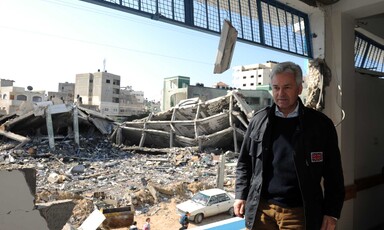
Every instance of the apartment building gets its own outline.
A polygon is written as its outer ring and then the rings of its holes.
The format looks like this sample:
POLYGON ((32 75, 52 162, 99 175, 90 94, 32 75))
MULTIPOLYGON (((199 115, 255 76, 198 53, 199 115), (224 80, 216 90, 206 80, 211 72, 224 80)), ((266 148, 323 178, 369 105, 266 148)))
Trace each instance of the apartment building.
POLYGON ((33 91, 33 87, 28 87, 27 91, 24 87, 17 87, 13 86, 14 80, 0 79, 0 115, 4 115, 16 112, 20 110, 20 106, 27 103, 31 104, 35 102, 39 102, 46 101, 45 95, 45 91, 33 91))
POLYGON ((119 115, 120 89, 120 76, 106 72, 107 71, 102 72, 98 71, 99 72, 91 73, 76 74, 75 91, 76 102, 81 104, 84 107, 98 111, 104 115, 115 116, 119 115))
POLYGON ((48 94, 48 100, 51 100, 56 99, 60 100, 64 103, 68 103, 69 104, 74 103, 75 96, 74 98, 75 92, 75 83, 71 83, 66 82, 62 83, 59 83, 57 92, 53 92, 49 91, 48 94))
POLYGON ((133 90, 132 86, 128 86, 124 87, 120 88, 119 112, 119 116, 129 116, 143 114, 145 113, 145 105, 144 92, 142 91, 137 91, 133 90))
POLYGON ((258 87, 262 85, 266 85, 270 83, 269 76, 270 73, 272 69, 277 63, 278 62, 270 61, 265 62, 267 63, 261 64, 253 64, 249 65, 237 66, 233 68, 234 71, 232 77, 233 75, 233 83, 235 88, 245 89, 250 90, 254 90, 258 88, 258 87))

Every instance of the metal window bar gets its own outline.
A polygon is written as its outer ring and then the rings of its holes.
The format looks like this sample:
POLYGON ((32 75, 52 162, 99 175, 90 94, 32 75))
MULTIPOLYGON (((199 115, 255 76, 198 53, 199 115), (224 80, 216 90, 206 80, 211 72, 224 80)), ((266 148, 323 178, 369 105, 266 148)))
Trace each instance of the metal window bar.
POLYGON ((202 31, 216 34, 220 34, 222 25, 225 19, 231 21, 232 25, 238 30, 238 40, 249 43, 276 49, 302 56, 312 58, 312 53, 311 42, 309 34, 309 24, 308 15, 274 0, 81 0, 88 2, 134 14, 202 31))
POLYGON ((355 32, 355 42, 354 46, 355 50, 355 66, 356 68, 368 70, 378 72, 384 74, 384 45, 381 44, 375 41, 356 31, 355 32))

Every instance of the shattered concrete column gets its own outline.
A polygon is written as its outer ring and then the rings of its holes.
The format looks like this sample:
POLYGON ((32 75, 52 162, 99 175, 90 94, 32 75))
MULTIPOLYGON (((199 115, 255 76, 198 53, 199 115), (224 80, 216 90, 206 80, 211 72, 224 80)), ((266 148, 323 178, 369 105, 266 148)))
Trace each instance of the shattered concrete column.
POLYGON ((224 187, 225 168, 225 163, 226 159, 225 158, 225 154, 221 154, 223 155, 220 155, 220 162, 218 166, 217 181, 217 188, 223 189, 224 187))
POLYGON ((55 148, 54 134, 53 129, 53 125, 51 111, 51 106, 48 106, 45 111, 46 118, 46 122, 47 130, 49 138, 49 145, 52 150, 56 149, 55 148))
POLYGON ((233 122, 232 112, 233 110, 233 102, 234 104, 233 96, 233 92, 230 97, 230 101, 228 114, 229 119, 229 123, 232 129, 233 133, 234 149, 235 152, 239 152, 237 142, 237 138, 236 129, 233 122))
POLYGON ((172 148, 173 147, 174 133, 174 129, 173 122, 175 119, 175 115, 176 109, 174 106, 173 111, 170 124, 170 146, 168 147, 172 148))
POLYGON ((78 115, 78 109, 76 105, 73 110, 73 124, 74 134, 75 142, 79 147, 79 132, 78 115))
MULTIPOLYGON (((146 133, 146 129, 147 123, 145 122, 143 126, 142 135, 140 140, 139 147, 143 147, 144 143, 145 143, 146 133)), ((148 116, 147 121, 151 121, 150 120, 153 114, 152 113, 148 116)))
POLYGON ((198 140, 199 151, 202 151, 202 142, 200 137, 199 134, 197 121, 199 117, 201 104, 199 103, 197 108, 196 115, 194 121, 195 138, 198 140))

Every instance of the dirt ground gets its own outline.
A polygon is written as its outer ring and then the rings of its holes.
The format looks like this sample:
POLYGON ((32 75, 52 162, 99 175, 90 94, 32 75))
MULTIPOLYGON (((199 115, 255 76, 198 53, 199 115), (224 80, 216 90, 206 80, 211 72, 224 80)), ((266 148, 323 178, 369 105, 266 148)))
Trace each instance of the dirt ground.
MULTIPOLYGON (((168 203, 163 203, 159 206, 161 207, 158 211, 151 215, 145 214, 135 215, 135 220, 139 224, 137 225, 139 229, 142 229, 144 223, 147 217, 151 218, 151 230, 178 230, 181 226, 178 221, 179 217, 176 211, 176 203, 173 199, 168 203)), ((218 221, 227 219, 232 217, 228 213, 224 213, 219 215, 211 217, 204 219, 201 223, 197 225, 191 222, 189 226, 189 230, 195 227, 204 225, 218 221)), ((127 230, 130 228, 119 228, 119 230, 127 230)), ((152 208, 149 213, 154 212, 152 208)))

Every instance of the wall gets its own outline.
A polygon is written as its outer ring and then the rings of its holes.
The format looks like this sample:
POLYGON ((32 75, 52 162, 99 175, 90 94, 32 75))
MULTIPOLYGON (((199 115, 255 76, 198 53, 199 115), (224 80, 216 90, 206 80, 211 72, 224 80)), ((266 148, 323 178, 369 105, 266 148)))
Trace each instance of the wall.
MULTIPOLYGON (((355 179, 359 180, 361 178, 369 177, 375 175, 380 174, 384 168, 384 129, 382 99, 384 96, 384 80, 357 73, 354 76, 356 85, 361 87, 357 87, 357 93, 355 97, 355 102, 357 110, 356 114, 355 135, 355 179)), ((361 191, 358 191, 355 201, 354 229, 364 229, 375 226, 384 220, 384 212, 375 210, 382 210, 384 203, 382 197, 384 193, 384 184, 361 191)))
POLYGON ((354 28, 356 19, 377 14, 384 12, 384 1, 372 0, 361 1, 357 0, 342 0, 325 8, 325 59, 332 72, 332 81, 330 86, 326 88, 325 102, 326 106, 324 111, 337 125, 342 117, 342 108, 346 115, 344 120, 337 128, 342 157, 345 180, 345 185, 350 187, 353 197, 345 202, 341 218, 338 224, 338 229, 369 229, 378 225, 383 222, 384 212, 378 211, 384 204, 382 184, 360 190, 357 181, 362 178, 366 178, 380 172, 376 171, 384 166, 382 154, 383 150, 381 143, 383 136, 383 122, 379 115, 383 113, 379 100, 383 95, 380 91, 383 87, 383 83, 377 79, 361 76, 355 73, 354 64, 354 28), (343 91, 341 96, 339 87, 343 91))

